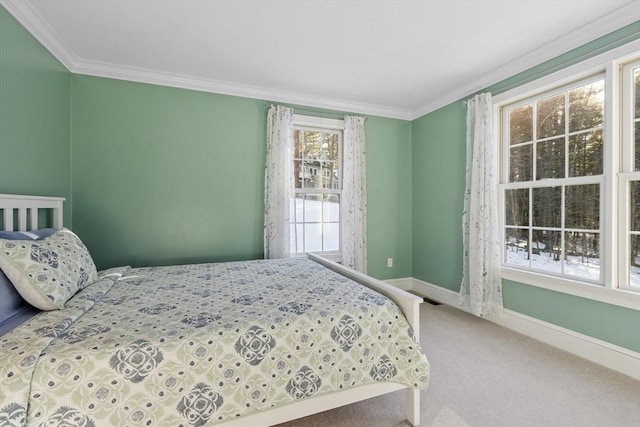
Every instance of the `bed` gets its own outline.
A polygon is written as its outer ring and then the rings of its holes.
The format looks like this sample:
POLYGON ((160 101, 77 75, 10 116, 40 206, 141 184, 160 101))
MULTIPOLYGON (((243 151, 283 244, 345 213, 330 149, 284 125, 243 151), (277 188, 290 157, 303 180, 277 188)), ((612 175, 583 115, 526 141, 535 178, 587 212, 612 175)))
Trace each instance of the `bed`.
POLYGON ((416 339, 419 335, 419 305, 422 299, 316 255, 301 259, 265 260, 141 268, 119 267, 97 272, 85 246, 76 235, 62 226, 62 198, 0 195, 4 236, 0 233, 0 263, 5 279, 30 305, 21 300, 17 308, 0 305, 11 317, 0 340, 0 425, 100 425, 265 426, 284 422, 383 394, 405 389, 407 394, 407 421, 419 425, 419 393, 429 385, 429 364, 416 339))

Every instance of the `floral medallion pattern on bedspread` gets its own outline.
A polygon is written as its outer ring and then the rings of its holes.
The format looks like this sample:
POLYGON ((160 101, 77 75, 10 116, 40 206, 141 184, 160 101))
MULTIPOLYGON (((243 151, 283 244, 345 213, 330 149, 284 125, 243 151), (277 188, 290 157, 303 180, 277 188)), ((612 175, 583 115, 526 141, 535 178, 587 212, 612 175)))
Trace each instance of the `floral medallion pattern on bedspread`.
POLYGON ((0 392, 0 425, 48 425, 59 421, 71 425, 170 425, 197 426, 212 425, 244 415, 309 398, 380 381, 390 381, 421 389, 428 386, 429 365, 401 311, 388 298, 304 258, 130 269, 110 286, 92 292, 93 285, 76 295, 65 310, 43 313, 0 339, 2 385, 12 390, 0 392), (76 316, 64 314, 75 307, 74 300, 93 305, 76 316), (6 381, 8 376, 24 376, 20 381, 6 381), (30 340, 36 348, 26 348, 30 340))

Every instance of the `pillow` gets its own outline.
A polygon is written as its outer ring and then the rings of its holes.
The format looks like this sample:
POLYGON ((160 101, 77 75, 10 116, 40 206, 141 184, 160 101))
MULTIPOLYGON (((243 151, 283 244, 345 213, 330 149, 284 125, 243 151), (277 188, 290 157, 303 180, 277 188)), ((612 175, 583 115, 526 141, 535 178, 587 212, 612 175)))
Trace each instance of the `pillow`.
POLYGON ((33 241, 0 239, 0 267, 23 298, 32 305, 43 310, 63 309, 65 302, 78 291, 95 281, 97 277, 96 267, 87 249, 79 238, 72 232, 65 228, 61 228, 51 235, 40 240, 33 241))
POLYGON ((32 317, 40 311, 29 304, 21 297, 4 273, 0 270, 0 337, 28 319, 32 317))
MULTIPOLYGON (((6 275, 0 269, 0 337, 41 311, 29 304, 22 298, 6 275)), ((25 232, 0 231, 0 238, 14 240, 35 240, 47 237, 55 232, 55 228, 47 228, 25 232)))
POLYGON ((41 229, 29 231, 0 231, 0 239, 15 240, 39 240, 43 238, 47 237, 53 234, 57 230, 53 228, 45 228, 41 229))

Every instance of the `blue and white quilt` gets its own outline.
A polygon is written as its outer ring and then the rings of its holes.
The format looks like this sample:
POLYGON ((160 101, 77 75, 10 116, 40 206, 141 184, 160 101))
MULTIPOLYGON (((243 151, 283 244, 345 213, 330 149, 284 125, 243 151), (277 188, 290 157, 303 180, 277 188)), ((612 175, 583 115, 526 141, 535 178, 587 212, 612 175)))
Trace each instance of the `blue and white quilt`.
POLYGON ((424 390, 429 382, 429 364, 399 308, 385 297, 308 259, 289 259, 125 269, 100 274, 100 279, 74 296, 62 310, 44 312, 0 338, 0 425, 55 425, 82 426, 109 425, 146 425, 206 426, 305 399, 380 381, 399 383, 424 390))

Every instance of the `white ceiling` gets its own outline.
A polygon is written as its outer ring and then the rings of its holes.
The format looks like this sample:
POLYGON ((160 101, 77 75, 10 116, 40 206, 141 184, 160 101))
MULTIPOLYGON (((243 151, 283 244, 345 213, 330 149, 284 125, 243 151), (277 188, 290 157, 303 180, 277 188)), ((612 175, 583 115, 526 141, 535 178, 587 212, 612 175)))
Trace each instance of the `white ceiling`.
POLYGON ((405 119, 413 119, 640 19, 640 0, 427 0, 423 1, 213 0, 0 0, 5 7, 72 72, 180 87, 253 98, 405 119))

